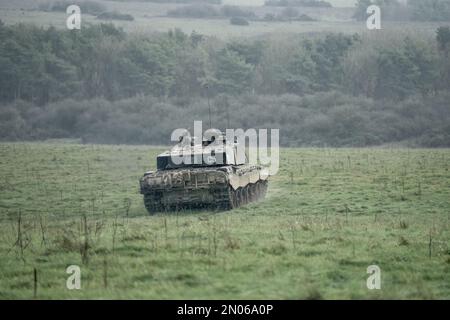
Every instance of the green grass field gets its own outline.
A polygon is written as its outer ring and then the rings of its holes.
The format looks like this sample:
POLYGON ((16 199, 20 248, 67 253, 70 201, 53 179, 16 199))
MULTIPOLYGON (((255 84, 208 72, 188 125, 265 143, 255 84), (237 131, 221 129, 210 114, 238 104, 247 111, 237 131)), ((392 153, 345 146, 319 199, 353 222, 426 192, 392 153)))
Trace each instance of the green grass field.
POLYGON ((268 299, 375 299, 450 298, 450 150, 375 149, 281 149, 281 172, 272 178, 266 200, 229 212, 196 211, 148 216, 138 193, 138 179, 144 171, 154 167, 155 156, 163 147, 84 145, 56 142, 52 143, 0 143, 0 299, 33 299, 33 268, 38 272, 36 299, 87 298, 268 299), (366 289, 367 266, 377 264, 381 269, 382 289, 373 291, 366 289), (81 269, 81 290, 68 290, 66 268, 70 265, 79 265, 81 269))

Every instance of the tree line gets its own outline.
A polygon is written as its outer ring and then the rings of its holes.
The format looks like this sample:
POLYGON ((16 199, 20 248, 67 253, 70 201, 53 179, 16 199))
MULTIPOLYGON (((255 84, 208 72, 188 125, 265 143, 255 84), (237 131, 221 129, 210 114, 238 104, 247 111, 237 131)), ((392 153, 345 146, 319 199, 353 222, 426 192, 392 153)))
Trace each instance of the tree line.
POLYGON ((58 30, 52 27, 44 28, 22 24, 7 26, 0 24, 0 136, 4 140, 60 138, 81 138, 85 141, 112 143, 166 143, 173 128, 189 126, 194 120, 203 117, 209 100, 213 107, 215 121, 222 129, 227 126, 224 119, 228 118, 232 127, 282 127, 282 144, 287 145, 305 145, 360 146, 402 141, 424 146, 447 146, 450 135, 448 97, 450 85, 450 28, 440 27, 434 37, 419 33, 317 34, 313 36, 295 35, 224 41, 195 33, 187 34, 177 30, 149 35, 127 34, 110 23, 86 27, 79 31, 58 30))

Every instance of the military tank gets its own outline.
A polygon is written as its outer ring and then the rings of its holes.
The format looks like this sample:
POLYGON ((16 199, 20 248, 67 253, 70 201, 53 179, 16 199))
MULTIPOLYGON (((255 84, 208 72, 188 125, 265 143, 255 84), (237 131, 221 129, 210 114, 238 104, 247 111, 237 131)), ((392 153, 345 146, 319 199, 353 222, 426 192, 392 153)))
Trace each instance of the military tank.
POLYGON ((161 212, 200 208, 212 208, 222 210, 230 210, 264 198, 268 187, 269 171, 258 165, 249 165, 247 156, 238 156, 237 142, 226 142, 225 135, 202 140, 198 143, 194 140, 181 142, 172 149, 157 156, 157 170, 146 172, 140 180, 140 191, 144 198, 144 204, 150 214, 161 212))

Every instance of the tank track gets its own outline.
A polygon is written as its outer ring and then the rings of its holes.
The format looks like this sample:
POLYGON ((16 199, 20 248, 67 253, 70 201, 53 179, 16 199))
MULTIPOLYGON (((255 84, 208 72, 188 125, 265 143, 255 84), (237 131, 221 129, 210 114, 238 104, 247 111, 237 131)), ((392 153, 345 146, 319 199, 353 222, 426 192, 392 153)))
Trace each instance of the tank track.
POLYGON ((144 193, 144 204, 147 210, 151 215, 159 212, 178 211, 183 209, 204 208, 209 208, 221 210, 231 210, 250 203, 258 201, 264 198, 267 192, 268 184, 268 180, 260 180, 257 182, 235 190, 230 186, 220 189, 214 190, 213 193, 215 200, 215 204, 208 204, 198 205, 194 207, 192 206, 180 204, 171 205, 165 204, 161 201, 163 197, 162 192, 148 193, 144 193))
POLYGON ((258 201, 264 198, 267 192, 268 181, 259 181, 254 184, 250 184, 242 188, 238 188, 237 190, 231 190, 229 194, 229 199, 227 205, 228 205, 227 209, 231 210, 250 203, 258 201))

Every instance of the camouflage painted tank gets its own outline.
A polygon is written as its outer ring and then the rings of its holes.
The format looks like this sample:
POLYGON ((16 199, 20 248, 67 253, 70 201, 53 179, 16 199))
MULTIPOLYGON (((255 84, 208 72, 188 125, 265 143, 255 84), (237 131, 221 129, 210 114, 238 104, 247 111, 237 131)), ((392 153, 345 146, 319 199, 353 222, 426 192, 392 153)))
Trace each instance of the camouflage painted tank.
POLYGON ((240 161, 237 155, 237 144, 227 142, 223 136, 215 141, 203 141, 199 144, 192 142, 179 144, 171 150, 159 155, 157 159, 157 170, 148 172, 140 179, 140 191, 144 198, 144 204, 150 214, 164 211, 179 210, 185 208, 215 208, 223 210, 230 210, 265 197, 268 185, 268 171, 257 165, 249 165, 246 156, 240 161), (187 161, 173 161, 181 158, 191 160, 187 161))

